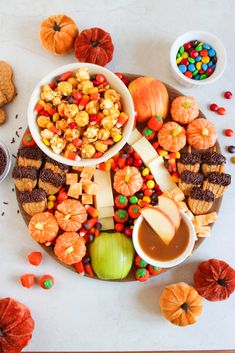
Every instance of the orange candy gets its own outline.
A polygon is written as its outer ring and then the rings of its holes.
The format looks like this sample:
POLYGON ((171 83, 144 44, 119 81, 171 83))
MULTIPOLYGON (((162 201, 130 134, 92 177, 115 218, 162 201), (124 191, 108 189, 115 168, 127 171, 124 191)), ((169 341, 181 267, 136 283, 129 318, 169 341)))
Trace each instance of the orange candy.
POLYGON ((52 241, 57 235, 59 228, 57 222, 55 218, 51 213, 47 212, 43 212, 41 213, 35 214, 31 219, 28 226, 28 231, 34 240, 40 243, 44 243, 50 241, 52 241))
POLYGON ((57 206, 57 209, 55 213, 55 217, 58 223, 59 227, 65 231, 71 232, 75 232, 79 230, 81 227, 83 222, 85 222, 87 218, 87 213, 85 208, 80 202, 80 201, 68 199, 66 200, 65 200, 57 206))
POLYGON ((54 279, 51 275, 47 274, 48 275, 43 275, 40 279, 39 283, 41 287, 42 288, 46 290, 51 289, 53 287, 54 283, 54 279))
POLYGON ((86 248, 84 239, 74 232, 65 232, 57 238, 56 243, 54 249, 55 254, 61 262, 66 263, 64 264, 71 265, 80 262, 85 255, 86 253, 86 248))
POLYGON ((28 259, 29 263, 35 266, 39 266, 42 260, 42 256, 41 252, 33 252, 28 255, 28 259))

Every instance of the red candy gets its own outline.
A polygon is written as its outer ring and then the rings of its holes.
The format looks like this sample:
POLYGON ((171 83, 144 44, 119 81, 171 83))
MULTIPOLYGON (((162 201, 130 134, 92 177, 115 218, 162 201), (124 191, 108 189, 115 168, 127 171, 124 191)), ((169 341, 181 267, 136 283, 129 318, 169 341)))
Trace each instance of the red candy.
POLYGON ((187 66, 189 65, 189 62, 187 58, 185 58, 181 60, 181 64, 187 66))
POLYGON ((209 56, 208 55, 208 51, 205 49, 204 49, 200 51, 200 55, 203 57, 209 56))
POLYGON ((219 107, 217 110, 217 114, 222 115, 224 115, 226 113, 226 109, 223 107, 219 107))
POLYGON ((191 47, 191 43, 189 42, 187 43, 185 43, 184 46, 185 51, 188 51, 191 47))
POLYGON ((233 135, 233 130, 231 129, 226 129, 224 132, 227 137, 232 137, 233 135))
POLYGON ((199 55, 197 51, 193 49, 191 50, 190 51, 190 57, 194 58, 194 59, 199 55))
POLYGON ((124 229, 124 224, 120 223, 116 223, 115 228, 116 231, 118 232, 122 232, 124 229))
POLYGON ((42 256, 41 252, 33 252, 28 255, 28 259, 29 263, 35 266, 39 266, 42 260, 42 256))
POLYGON ((183 74, 186 76, 191 79, 193 76, 192 72, 188 71, 187 71, 183 74))
POLYGON ((232 92, 231 91, 228 91, 224 92, 224 98, 229 99, 233 98, 232 97, 232 92))
POLYGON ((133 229, 129 228, 125 228, 124 235, 125 233, 126 237, 131 238, 132 237, 133 229))
POLYGON ((210 105, 210 110, 216 112, 218 109, 218 105, 214 103, 210 105))

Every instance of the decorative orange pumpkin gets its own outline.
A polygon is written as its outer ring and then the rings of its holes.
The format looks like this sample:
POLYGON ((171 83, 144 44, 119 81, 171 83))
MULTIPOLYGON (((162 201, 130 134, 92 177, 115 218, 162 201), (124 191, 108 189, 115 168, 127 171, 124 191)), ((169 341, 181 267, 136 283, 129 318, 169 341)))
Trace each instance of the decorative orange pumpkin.
POLYGON ((34 321, 28 308, 23 304, 19 302, 12 298, 4 298, 0 300, 0 353, 20 353, 23 349, 29 342, 31 340, 34 327, 34 321))
POLYGON ((40 243, 43 243, 52 241, 57 235, 59 228, 57 222, 55 218, 51 213, 47 212, 42 212, 34 215, 31 219, 28 226, 28 231, 34 240, 40 243))
POLYGON ((59 259, 62 262, 69 265, 80 262, 85 255, 86 253, 86 249, 85 242, 84 238, 80 237, 77 233, 73 232, 66 232, 62 234, 57 238, 56 243, 54 249, 55 254, 59 259))
POLYGON ((136 167, 127 166, 122 169, 120 169, 115 173, 114 178, 113 186, 116 191, 120 194, 124 195, 125 196, 130 196, 134 194, 141 189, 143 182, 143 180, 139 171, 136 167))
POLYGON ((172 152, 176 152, 180 150, 185 146, 186 142, 186 132, 184 128, 182 126, 175 122, 167 122, 169 123, 165 123, 158 133, 158 142, 159 144, 164 150, 172 152))
POLYGON ((199 113, 199 107, 195 99, 191 96, 179 96, 173 100, 171 107, 171 115, 173 120, 182 124, 187 124, 189 123, 198 117, 199 113))
POLYGON ((217 137, 217 132, 216 128, 212 123, 205 119, 201 118, 199 118, 190 123, 187 128, 187 140, 188 142, 193 148, 198 149, 207 149, 215 145, 217 137))
POLYGON ((101 66, 105 66, 105 65, 112 60, 114 49, 112 39, 110 34, 102 29, 98 28, 87 29, 82 31, 78 37, 77 37, 74 45, 76 58, 81 62, 93 63, 101 66))
POLYGON ((165 85, 160 81, 152 77, 139 77, 131 82, 128 87, 133 99, 134 107, 137 114, 137 122, 144 122, 148 120, 153 116, 160 116, 164 119, 167 115, 169 106, 169 97, 168 92, 165 85))
POLYGON ((160 298, 160 304, 162 315, 173 324, 180 326, 187 326, 195 323, 198 319, 202 312, 202 297, 197 293, 196 289, 183 282, 170 285, 164 288, 160 298))
POLYGON ((55 15, 49 17, 42 22, 39 33, 41 42, 44 47, 51 52, 58 55, 62 55, 73 50, 74 48, 74 41, 78 34, 78 30, 76 25, 73 20, 69 17, 65 15, 55 15))
POLYGON ((78 231, 81 227, 83 222, 85 222, 87 218, 87 213, 85 208, 81 203, 81 202, 77 200, 67 199, 60 203, 57 207, 57 209, 55 213, 55 217, 58 223, 59 227, 65 231, 70 232, 74 232, 78 231))
POLYGON ((195 287, 200 294, 200 295, 210 301, 221 301, 226 299, 232 294, 235 289, 235 270, 231 267, 225 262, 221 260, 215 259, 211 259, 203 262, 198 266, 198 268, 194 275, 194 279, 195 287))

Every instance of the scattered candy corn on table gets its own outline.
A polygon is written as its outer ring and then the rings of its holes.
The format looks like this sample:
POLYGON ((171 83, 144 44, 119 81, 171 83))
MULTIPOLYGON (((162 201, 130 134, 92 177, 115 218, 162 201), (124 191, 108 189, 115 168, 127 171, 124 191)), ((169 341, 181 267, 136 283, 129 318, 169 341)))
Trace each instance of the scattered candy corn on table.
MULTIPOLYGON (((212 230, 210 238, 206 239, 188 262, 144 283, 134 282, 113 282, 95 281, 68 270, 51 259, 43 249, 28 236, 26 226, 18 209, 12 180, 10 174, 0 186, 0 231, 1 297, 12 296, 29 306, 36 323, 33 338, 25 352, 48 351, 104 351, 163 350, 234 349, 235 343, 233 334, 235 323, 234 313, 235 309, 234 296, 223 303, 203 302, 204 313, 196 325, 184 329, 173 326, 160 316, 159 297, 164 287, 171 283, 183 281, 193 284, 192 275, 200 262, 211 257, 221 258, 234 266, 235 193, 234 180, 224 197, 220 210, 218 220, 212 230), (31 271, 39 278, 44 274, 52 274, 55 279, 55 285, 48 291, 38 288, 24 289, 18 280, 21 275, 31 271), (43 261, 39 268, 29 267, 26 258, 31 251, 42 251, 43 261)), ((197 3, 180 0, 173 6, 171 1, 116 2, 98 1, 95 7, 93 1, 41 1, 36 3, 26 0, 19 5, 16 1, 0 4, 0 17, 2 25, 0 29, 1 51, 1 59, 10 63, 14 70, 15 83, 18 94, 13 103, 6 107, 9 119, 0 129, 0 137, 9 147, 11 154, 16 155, 20 142, 27 126, 26 109, 29 97, 34 86, 47 72, 63 64, 75 61, 73 54, 63 57, 52 56, 41 48, 38 38, 38 25, 43 19, 51 14, 64 12, 75 18, 80 29, 87 27, 101 26, 110 32, 116 45, 114 60, 108 66, 112 71, 140 73, 147 76, 152 75, 165 82, 186 95, 193 95, 197 100, 203 113, 218 129, 221 151, 229 160, 232 155, 227 153, 226 146, 235 144, 234 138, 223 135, 223 129, 235 129, 235 112, 234 99, 225 102, 221 92, 228 91, 235 92, 233 63, 235 59, 235 55, 232 44, 235 33, 233 23, 235 7, 232 1, 228 12, 228 1, 204 3, 199 7, 197 3), (182 88, 172 78, 168 64, 169 48, 176 36, 193 28, 202 28, 218 35, 228 50, 228 63, 226 71, 220 80, 214 84, 195 90, 182 88), (220 116, 207 109, 211 103, 217 103, 219 107, 223 106, 228 110, 224 116, 220 116), (120 31, 120 18, 123 25, 120 31), (221 23, 221 17, 227 20, 221 23)), ((226 172, 234 175, 234 164, 227 161, 226 172)))

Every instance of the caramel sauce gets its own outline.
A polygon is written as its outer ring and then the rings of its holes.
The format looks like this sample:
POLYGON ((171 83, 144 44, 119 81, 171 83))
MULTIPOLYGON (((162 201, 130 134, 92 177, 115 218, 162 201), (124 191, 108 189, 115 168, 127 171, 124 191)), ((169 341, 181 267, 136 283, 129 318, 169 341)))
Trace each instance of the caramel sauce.
POLYGON ((167 261, 172 260, 179 257, 185 250, 189 242, 189 228, 185 221, 184 221, 182 217, 180 225, 173 238, 167 246, 163 241, 158 235, 145 220, 142 221, 139 228, 138 237, 139 243, 142 250, 147 256, 155 260, 162 261, 167 261))

